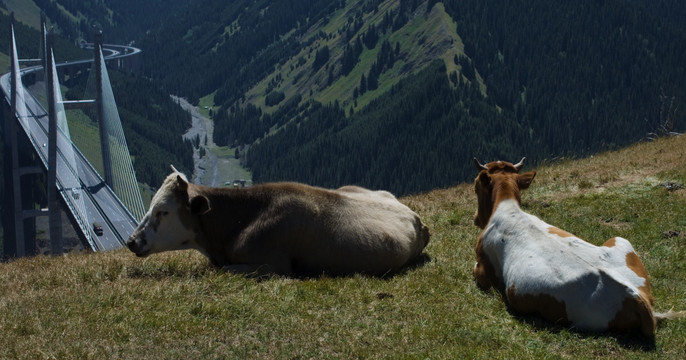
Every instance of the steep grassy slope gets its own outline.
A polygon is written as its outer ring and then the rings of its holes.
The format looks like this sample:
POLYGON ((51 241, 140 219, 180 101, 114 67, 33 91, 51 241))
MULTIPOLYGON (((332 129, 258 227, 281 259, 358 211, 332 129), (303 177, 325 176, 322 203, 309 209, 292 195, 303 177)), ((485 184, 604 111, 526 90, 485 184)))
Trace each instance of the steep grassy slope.
POLYGON ((562 156, 584 156, 634 143, 657 129, 667 116, 674 116, 674 131, 683 132, 684 114, 663 109, 671 102, 682 105, 684 97, 682 58, 686 57, 685 34, 659 17, 655 17, 623 0, 602 3, 586 0, 580 2, 516 1, 496 6, 480 1, 350 1, 319 21, 273 37, 289 53, 273 52, 277 46, 271 43, 255 53, 255 60, 245 65, 222 65, 237 73, 251 74, 237 80, 229 74, 223 88, 216 92, 215 143, 232 147, 250 145, 245 162, 256 182, 296 180, 323 186, 338 186, 351 183, 409 194, 468 180, 470 151, 488 156, 514 155, 513 149, 524 149, 532 163, 562 156), (439 79, 427 70, 438 61, 444 64, 442 87, 431 88, 439 79), (334 108, 327 115, 317 111, 315 103, 334 108), (392 48, 390 57, 384 55, 384 46, 392 48), (478 87, 482 96, 475 96, 474 87, 478 87), (353 67, 346 60, 353 54, 353 67))
MULTIPOLYGON (((274 71, 246 92, 244 104, 250 103, 270 113, 277 109, 278 105, 268 106, 264 104, 269 89, 283 92, 287 99, 300 94, 303 102, 312 99, 325 104, 338 102, 342 108, 358 110, 380 95, 388 91, 404 77, 421 69, 433 60, 438 58, 444 60, 447 74, 457 71, 458 67, 453 60, 456 55, 465 56, 462 41, 456 31, 456 25, 440 3, 427 12, 426 4, 418 7, 413 18, 402 27, 381 37, 374 48, 364 50, 355 66, 350 73, 344 76, 335 76, 335 81, 329 84, 327 79, 329 72, 339 73, 340 62, 346 46, 349 41, 342 29, 346 29, 346 22, 365 1, 348 1, 345 8, 339 10, 331 16, 326 24, 315 24, 302 38, 316 38, 310 47, 303 47, 301 51, 283 64, 275 67, 274 71), (379 88, 355 99, 354 91, 363 75, 367 76, 378 55, 383 40, 387 40, 393 46, 398 45, 402 53, 394 67, 386 71, 379 80, 379 88), (327 46, 330 50, 328 65, 313 71, 313 64, 315 57, 309 53, 327 46), (316 37, 320 33, 325 33, 325 37, 316 37)), ((371 26, 382 27, 385 14, 398 10, 398 2, 387 1, 382 3, 375 10, 362 16, 364 24, 355 35, 362 36, 371 26)))
MULTIPOLYGON (((125 250, 107 253, 27 258, 0 264, 0 358, 325 358, 606 358, 679 359, 686 357, 686 320, 661 323, 654 344, 632 334, 584 334, 509 313, 500 296, 493 292, 481 292, 474 284, 470 273, 474 263, 474 247, 479 231, 471 222, 476 205, 471 183, 401 199, 421 215, 432 231, 432 240, 426 250, 426 262, 384 279, 365 277, 298 279, 275 277, 259 281, 240 277, 211 268, 203 257, 192 251, 155 255, 142 261, 125 250)), ((532 188, 523 194, 523 208, 597 245, 616 234, 630 239, 642 258, 651 278, 657 310, 686 310, 686 246, 684 210, 686 203, 686 174, 686 136, 639 144, 618 152, 604 153, 587 159, 563 160, 539 168, 532 188)))

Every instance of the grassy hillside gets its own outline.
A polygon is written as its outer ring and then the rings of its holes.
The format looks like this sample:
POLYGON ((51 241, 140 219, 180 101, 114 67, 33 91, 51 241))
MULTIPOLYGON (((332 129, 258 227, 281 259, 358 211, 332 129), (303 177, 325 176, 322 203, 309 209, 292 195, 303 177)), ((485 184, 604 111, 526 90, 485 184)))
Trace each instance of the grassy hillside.
MULTIPOLYGON (((418 212, 432 231, 432 240, 425 252, 428 261, 393 277, 381 278, 364 277, 301 279, 275 277, 258 281, 212 269, 201 255, 192 251, 155 255, 142 261, 126 251, 21 259, 0 265, 0 358, 414 358, 661 358, 681 359, 686 357, 686 321, 669 321, 659 327, 654 344, 636 335, 585 334, 554 327, 533 318, 519 318, 508 312, 498 293, 480 291, 473 282, 474 247, 479 231, 472 223, 476 203, 471 183, 401 199, 418 212)), ((686 310, 686 236, 675 231, 686 231, 686 190, 678 187, 686 184, 686 136, 635 145, 627 149, 579 160, 562 160, 539 168, 532 188, 523 194, 523 208, 597 245, 618 234, 631 240, 649 271, 658 310, 686 310)))
MULTIPOLYGON (((445 11, 443 5, 439 4, 427 12, 425 3, 416 10, 418 15, 397 31, 382 35, 375 47, 363 51, 357 64, 348 75, 337 77, 331 84, 327 84, 328 68, 336 68, 341 60, 345 46, 348 42, 343 31, 347 20, 361 5, 362 1, 348 1, 345 8, 334 13, 326 24, 315 24, 303 38, 315 38, 323 32, 328 35, 314 42, 313 47, 303 47, 301 51, 283 64, 275 67, 274 71, 245 93, 246 101, 270 113, 276 110, 278 106, 265 106, 265 100, 268 87, 283 92, 287 99, 301 93, 303 102, 312 98, 324 104, 339 102, 342 108, 358 111, 380 95, 386 92, 408 74, 419 70, 434 59, 439 58, 444 60, 447 74, 459 70, 453 59, 457 55, 465 56, 462 41, 456 31, 456 24, 445 11), (402 53, 401 59, 379 79, 379 88, 355 99, 353 95, 355 88, 359 86, 361 76, 367 76, 372 65, 376 60, 383 40, 388 40, 394 47, 397 43, 402 53), (319 49, 327 45, 331 49, 330 62, 315 72, 311 70, 315 57, 308 55, 313 52, 312 48, 319 49)), ((384 15, 397 10, 398 3, 387 1, 381 3, 374 12, 362 15, 365 24, 356 35, 361 35, 371 26, 382 27, 384 15)))

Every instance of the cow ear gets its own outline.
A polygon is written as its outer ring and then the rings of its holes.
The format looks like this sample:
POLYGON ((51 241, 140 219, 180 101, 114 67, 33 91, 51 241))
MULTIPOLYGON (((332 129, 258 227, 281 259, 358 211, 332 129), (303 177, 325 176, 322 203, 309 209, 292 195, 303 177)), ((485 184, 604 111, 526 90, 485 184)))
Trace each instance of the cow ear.
POLYGON ((200 195, 190 198, 190 209, 192 214, 201 215, 205 214, 211 210, 209 200, 207 197, 200 195))
POLYGON ((532 171, 521 174, 519 174, 517 178, 517 184, 520 190, 523 190, 528 188, 531 184, 536 174, 536 171, 532 171))
POLYGON ((479 173, 478 180, 483 186, 488 187, 490 186, 491 180, 490 176, 487 171, 483 171, 479 173))
POLYGON ((188 187, 188 183, 185 178, 185 177, 180 174, 178 174, 176 180, 176 190, 179 191, 186 191, 188 187))

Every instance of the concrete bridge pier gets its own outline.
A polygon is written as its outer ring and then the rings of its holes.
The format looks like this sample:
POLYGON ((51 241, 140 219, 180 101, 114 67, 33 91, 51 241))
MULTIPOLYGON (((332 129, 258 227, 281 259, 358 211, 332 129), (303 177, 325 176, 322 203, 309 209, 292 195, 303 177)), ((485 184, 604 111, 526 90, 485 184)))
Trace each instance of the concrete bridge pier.
POLYGON ((49 126, 48 133, 48 182, 47 186, 48 190, 49 223, 52 255, 59 255, 63 253, 62 236, 62 222, 57 187, 57 122, 56 97, 54 79, 55 79, 53 57, 54 33, 48 34, 46 51, 47 57, 46 65, 47 94, 49 126))
POLYGON ((4 216, 3 219, 12 219, 2 224, 5 229, 4 250, 5 256, 24 256, 36 253, 35 232, 35 216, 47 215, 43 211, 31 209, 32 205, 38 202, 40 195, 35 192, 37 180, 35 174, 42 174, 42 169, 37 165, 32 157, 33 152, 26 141, 20 143, 18 134, 19 130, 18 123, 15 118, 17 114, 17 92, 20 84, 17 84, 18 65, 13 25, 15 20, 13 12, 10 16, 10 48, 11 70, 10 84, 11 88, 10 103, 4 106, 4 122, 3 126, 5 163, 10 164, 11 171, 5 173, 5 202, 4 211, 11 212, 11 216, 4 216))

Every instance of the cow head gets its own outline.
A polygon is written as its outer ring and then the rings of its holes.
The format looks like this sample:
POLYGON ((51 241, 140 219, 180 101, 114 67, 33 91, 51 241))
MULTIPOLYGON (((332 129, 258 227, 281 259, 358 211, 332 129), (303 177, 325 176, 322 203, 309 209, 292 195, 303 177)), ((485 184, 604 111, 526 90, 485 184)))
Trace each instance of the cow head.
POLYGON ((179 172, 172 166, 172 172, 165 180, 160 188, 152 198, 149 209, 128 240, 127 245, 137 256, 144 257, 150 254, 164 251, 197 248, 196 238, 198 226, 198 215, 209 211, 209 203, 207 197, 201 196, 189 197, 189 184, 185 175, 179 172))
POLYGON ((522 174, 518 174, 523 165, 525 158, 516 164, 503 161, 496 161, 483 165, 474 157, 474 163, 479 173, 475 180, 475 190, 478 200, 478 208, 474 218, 474 224, 483 229, 487 224, 498 202, 507 198, 513 198, 521 203, 520 191, 529 187, 535 176, 536 172, 532 171, 522 174))

